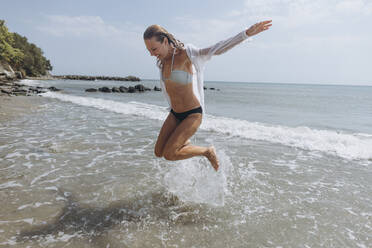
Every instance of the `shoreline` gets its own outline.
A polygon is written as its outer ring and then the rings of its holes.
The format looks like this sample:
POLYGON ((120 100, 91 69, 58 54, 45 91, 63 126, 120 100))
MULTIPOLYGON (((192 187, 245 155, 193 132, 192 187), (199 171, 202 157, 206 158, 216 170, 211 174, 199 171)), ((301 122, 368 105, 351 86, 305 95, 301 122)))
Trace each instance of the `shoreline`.
POLYGON ((18 80, 8 80, 4 81, 0 81, 0 125, 4 125, 3 124, 21 116, 26 115, 32 114, 42 103, 41 96, 38 95, 39 93, 46 92, 48 89, 41 87, 31 87, 23 84, 18 80))

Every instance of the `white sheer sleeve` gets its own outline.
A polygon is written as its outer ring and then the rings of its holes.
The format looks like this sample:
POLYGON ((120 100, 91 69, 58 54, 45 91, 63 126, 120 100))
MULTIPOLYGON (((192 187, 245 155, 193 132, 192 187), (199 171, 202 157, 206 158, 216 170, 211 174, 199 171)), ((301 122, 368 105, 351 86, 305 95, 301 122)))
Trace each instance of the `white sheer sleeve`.
POLYGON ((193 77, 193 90, 195 95, 199 100, 205 114, 204 97, 204 77, 203 73, 206 62, 214 55, 218 55, 225 52, 249 38, 246 34, 246 29, 244 31, 228 39, 219 42, 209 47, 200 49, 191 44, 186 44, 185 47, 186 52, 192 63, 195 69, 193 77))
POLYGON ((211 46, 204 48, 198 50, 197 52, 199 57, 203 58, 204 62, 210 59, 214 55, 219 55, 224 53, 242 42, 248 38, 250 38, 246 35, 246 31, 245 30, 232 37, 225 40, 223 40, 211 46))

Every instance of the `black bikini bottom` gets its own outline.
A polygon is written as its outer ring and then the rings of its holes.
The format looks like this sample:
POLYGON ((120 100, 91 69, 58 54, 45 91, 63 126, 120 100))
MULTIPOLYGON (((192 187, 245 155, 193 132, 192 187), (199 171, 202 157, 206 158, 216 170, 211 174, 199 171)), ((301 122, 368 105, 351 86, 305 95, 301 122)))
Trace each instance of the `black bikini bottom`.
POLYGON ((170 112, 176 117, 176 119, 180 121, 180 122, 187 118, 190 114, 197 113, 201 113, 202 115, 202 110, 201 105, 200 107, 192 109, 188 111, 179 113, 175 112, 172 108, 170 112))

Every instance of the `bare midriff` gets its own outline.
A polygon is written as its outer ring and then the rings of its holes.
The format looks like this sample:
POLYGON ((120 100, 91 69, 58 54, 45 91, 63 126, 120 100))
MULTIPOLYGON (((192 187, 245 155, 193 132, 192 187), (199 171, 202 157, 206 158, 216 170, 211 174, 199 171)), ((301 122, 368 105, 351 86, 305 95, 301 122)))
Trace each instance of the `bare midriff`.
POLYGON ((166 80, 165 84, 167 92, 170 98, 171 104, 173 110, 178 113, 187 111, 196 108, 200 106, 200 104, 198 100, 193 91, 193 86, 192 82, 188 84, 182 84, 174 82, 170 80, 166 80))

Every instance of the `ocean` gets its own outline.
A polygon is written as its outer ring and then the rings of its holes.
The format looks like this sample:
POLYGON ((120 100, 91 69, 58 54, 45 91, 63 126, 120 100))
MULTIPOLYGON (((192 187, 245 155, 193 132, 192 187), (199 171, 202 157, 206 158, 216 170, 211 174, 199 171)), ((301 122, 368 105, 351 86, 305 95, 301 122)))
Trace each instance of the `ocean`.
MULTIPOLYGON (((199 157, 178 161, 169 161, 155 157, 153 150, 159 130, 168 113, 167 105, 162 92, 128 93, 89 93, 84 90, 90 88, 136 85, 134 82, 54 80, 23 80, 23 84, 46 87, 55 86, 63 91, 41 93, 39 110, 0 125, 0 193, 2 202, 0 212, 0 246, 11 247, 274 247, 372 247, 372 86, 222 82, 206 82, 205 98, 206 106, 202 125, 191 140, 193 144, 204 146, 215 145, 221 168, 216 173, 205 158, 199 157)), ((142 80, 141 84, 151 88, 160 84, 157 80, 142 80)))

